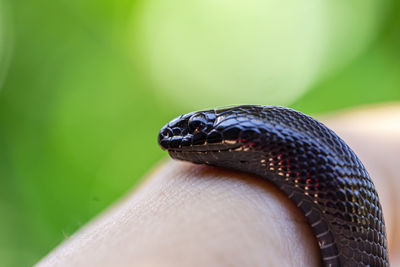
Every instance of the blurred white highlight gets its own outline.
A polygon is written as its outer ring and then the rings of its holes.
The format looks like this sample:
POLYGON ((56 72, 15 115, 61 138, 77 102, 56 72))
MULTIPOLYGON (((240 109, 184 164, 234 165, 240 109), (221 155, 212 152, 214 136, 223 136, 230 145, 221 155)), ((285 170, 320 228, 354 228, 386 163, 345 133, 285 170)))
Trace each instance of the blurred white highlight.
POLYGON ((150 0, 144 2, 142 8, 137 9, 134 18, 135 34, 134 38, 135 60, 141 59, 147 68, 145 71, 153 81, 161 97, 176 104, 194 108, 200 108, 230 104, 251 103, 288 105, 313 85, 317 80, 348 62, 363 49, 373 37, 381 17, 383 2, 351 0, 326 1, 316 0, 299 1, 295 0, 257 0, 239 1, 217 0, 150 0))

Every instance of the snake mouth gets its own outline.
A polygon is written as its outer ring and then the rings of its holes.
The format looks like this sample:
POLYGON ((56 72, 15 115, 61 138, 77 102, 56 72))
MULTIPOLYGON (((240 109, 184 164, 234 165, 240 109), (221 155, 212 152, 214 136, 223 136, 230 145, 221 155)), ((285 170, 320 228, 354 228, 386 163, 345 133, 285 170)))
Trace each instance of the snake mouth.
POLYGON ((210 153, 217 152, 232 151, 238 149, 243 145, 238 143, 237 144, 233 144, 222 143, 218 144, 207 144, 201 145, 196 146, 196 145, 178 148, 162 148, 170 153, 210 153))
POLYGON ((170 153, 210 153, 217 152, 232 151, 240 148, 243 145, 239 142, 235 142, 223 141, 224 142, 216 143, 212 143, 212 144, 205 142, 204 144, 200 145, 190 145, 186 146, 170 147, 165 147, 161 145, 162 149, 166 150, 170 153))
POLYGON ((205 162, 206 164, 213 165, 213 162, 221 157, 221 154, 232 154, 232 151, 241 150, 242 146, 241 144, 226 144, 222 143, 217 145, 214 144, 210 145, 204 144, 206 145, 195 145, 186 147, 178 148, 174 148, 166 149, 171 157, 178 160, 189 161, 196 163, 200 163, 205 162))

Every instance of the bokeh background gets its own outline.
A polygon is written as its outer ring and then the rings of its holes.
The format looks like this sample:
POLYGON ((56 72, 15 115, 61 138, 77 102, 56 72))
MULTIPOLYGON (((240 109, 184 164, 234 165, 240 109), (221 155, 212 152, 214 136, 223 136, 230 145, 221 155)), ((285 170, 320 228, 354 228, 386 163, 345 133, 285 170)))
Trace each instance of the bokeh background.
POLYGON ((157 147, 156 138, 159 128, 174 116, 196 109, 243 103, 286 105, 310 114, 319 114, 362 104, 400 100, 400 2, 396 0, 283 0, 257 0, 239 1, 217 0, 55 0, 0 0, 0 266, 31 266, 97 214, 133 187, 165 154, 157 147))

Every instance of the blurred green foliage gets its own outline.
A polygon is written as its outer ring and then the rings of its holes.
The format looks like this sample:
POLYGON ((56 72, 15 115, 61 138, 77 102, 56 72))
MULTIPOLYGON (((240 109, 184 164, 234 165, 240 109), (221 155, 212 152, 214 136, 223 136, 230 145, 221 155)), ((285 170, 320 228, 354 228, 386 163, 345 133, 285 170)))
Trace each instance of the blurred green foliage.
MULTIPOLYGON (((58 244, 132 187, 164 154, 156 144, 157 131, 164 123, 176 115, 190 110, 190 105, 174 101, 177 95, 161 93, 162 85, 154 81, 145 61, 148 56, 143 50, 139 56, 136 51, 142 32, 135 28, 137 15, 142 15, 144 2, 128 0, 89 0, 85 1, 69 0, 52 1, 48 0, 27 1, 17 0, 2 0, 0 4, 0 208, 0 266, 29 266, 36 262, 58 244)), ((400 100, 400 4, 394 0, 387 0, 383 18, 372 39, 358 55, 347 64, 314 82, 312 88, 290 105, 308 113, 323 112, 365 103, 400 100)), ((257 103, 273 104, 265 98, 260 98, 257 103)))

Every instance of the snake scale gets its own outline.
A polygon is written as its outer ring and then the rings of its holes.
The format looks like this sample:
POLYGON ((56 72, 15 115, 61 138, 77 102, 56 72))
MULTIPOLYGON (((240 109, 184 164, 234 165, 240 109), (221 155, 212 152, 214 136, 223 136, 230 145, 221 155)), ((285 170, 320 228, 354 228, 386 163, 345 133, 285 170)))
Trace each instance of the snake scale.
POLYGON ((232 107, 193 112, 177 117, 162 128, 158 137, 159 145, 168 151, 171 157, 175 159, 227 168, 255 174, 273 183, 290 198, 305 215, 318 241, 324 266, 389 266, 384 221, 381 207, 376 190, 364 166, 348 145, 331 130, 316 120, 302 113, 289 108, 273 106, 241 105, 232 107))

